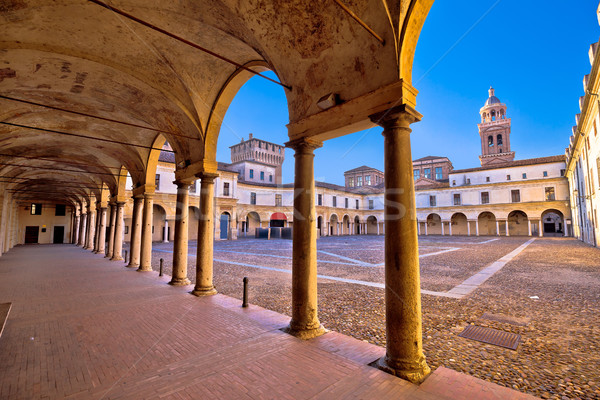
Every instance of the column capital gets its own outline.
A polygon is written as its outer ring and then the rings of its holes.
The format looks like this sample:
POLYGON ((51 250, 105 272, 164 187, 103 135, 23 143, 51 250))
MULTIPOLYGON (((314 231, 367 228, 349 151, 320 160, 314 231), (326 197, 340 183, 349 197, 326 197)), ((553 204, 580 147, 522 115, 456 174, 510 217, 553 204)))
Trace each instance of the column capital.
POLYGON ((405 104, 401 104, 401 105, 391 108, 385 111, 374 114, 369 117, 373 123, 383 127, 385 134, 385 130, 393 128, 408 128, 410 124, 420 121, 422 119, 422 115, 409 105, 405 104))
POLYGON ((322 147, 323 142, 314 140, 309 138, 302 138, 294 140, 284 143, 285 147, 292 148, 297 153, 312 153, 316 149, 322 147))
POLYGON ((156 189, 156 186, 151 184, 145 184, 137 187, 132 190, 132 195, 136 195, 140 194, 144 195, 147 193, 154 193, 156 189))
POLYGON ((117 201, 114 203, 118 206, 116 207, 122 207, 124 206, 126 202, 124 201, 117 201))
POLYGON ((178 189, 189 188, 189 186, 191 186, 196 179, 197 178, 188 178, 184 179, 177 179, 172 183, 176 185, 178 189))
POLYGON ((204 171, 205 172, 200 172, 195 175, 196 177, 200 179, 204 182, 211 183, 218 177, 219 177, 219 174, 217 173, 208 172, 204 171))
POLYGON ((144 194, 137 194, 130 197, 133 199, 135 200, 133 201, 140 201, 144 199, 144 194))

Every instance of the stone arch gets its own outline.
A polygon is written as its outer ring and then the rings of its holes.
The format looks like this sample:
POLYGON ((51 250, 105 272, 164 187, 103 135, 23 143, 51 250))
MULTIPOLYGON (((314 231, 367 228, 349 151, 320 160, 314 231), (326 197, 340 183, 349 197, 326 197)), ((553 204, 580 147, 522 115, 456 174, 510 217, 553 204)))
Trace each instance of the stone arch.
POLYGON ((245 225, 247 234, 254 237, 256 228, 260 228, 261 220, 260 216, 257 212, 253 211, 250 211, 246 216, 245 225))
POLYGON ((543 236, 565 236, 565 229, 564 216, 562 212, 558 210, 554 209, 548 209, 543 212, 541 216, 542 222, 543 236))
POLYGON ((466 215, 462 213, 456 213, 452 215, 450 222, 452 226, 452 235, 466 235, 469 233, 468 226, 468 221, 466 215))
POLYGON ((428 215, 426 219, 427 229, 428 234, 434 234, 441 235, 442 233, 442 221, 440 215, 435 213, 433 213, 428 215))
POLYGON ((504 145, 503 144, 503 139, 502 134, 497 134, 496 138, 496 142, 498 146, 504 145))
POLYGON ((320 214, 317 218, 317 228, 319 235, 319 236, 323 236, 323 218, 320 214))
POLYGON ((350 218, 348 214, 345 214, 342 219, 342 226, 343 226, 342 230, 342 234, 350 234, 351 227, 350 224, 350 218))
POLYGON ((509 235, 514 236, 527 236, 529 232, 529 221, 528 217, 526 213, 520 210, 515 210, 510 212, 507 219, 508 223, 509 235))
POLYGON ((158 161, 162 148, 166 142, 166 138, 162 134, 158 134, 155 138, 152 144, 152 148, 149 152, 147 161, 146 166, 145 175, 145 179, 144 184, 148 185, 152 187, 155 185, 155 178, 157 169, 158 161))
POLYGON ((486 211, 480 213, 477 219, 478 229, 480 235, 497 235, 496 226, 496 216, 492 212, 486 211))
POLYGON ((366 223, 366 234, 371 234, 375 235, 379 234, 378 227, 378 221, 376 217, 372 215, 367 218, 366 223))
MULTIPOLYGON (((165 239, 164 232, 165 222, 167 215, 166 209, 162 205, 155 202, 153 205, 152 231, 152 241, 162 241, 165 239)), ((168 231, 172 230, 169 225, 168 231)))
POLYGON ((337 214, 333 213, 330 215, 329 224, 330 222, 329 229, 329 235, 339 235, 340 233, 339 224, 339 220, 337 214))

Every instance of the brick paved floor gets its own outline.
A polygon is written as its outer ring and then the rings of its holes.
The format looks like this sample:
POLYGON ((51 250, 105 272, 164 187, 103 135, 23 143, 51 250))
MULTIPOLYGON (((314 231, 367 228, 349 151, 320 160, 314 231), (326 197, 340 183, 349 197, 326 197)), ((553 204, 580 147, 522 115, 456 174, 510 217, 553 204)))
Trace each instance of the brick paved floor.
POLYGON ((0 257, 0 303, 12 302, 12 308, 0 341, 0 399, 111 399, 115 398, 148 399, 154 398, 201 399, 210 396, 223 399, 394 398, 424 399, 491 398, 525 399, 529 396, 440 367, 419 387, 366 366, 385 352, 382 348, 333 332, 311 341, 302 341, 278 331, 288 323, 288 317, 254 306, 242 310, 238 300, 222 295, 199 299, 188 294, 190 287, 177 288, 167 285, 168 277, 159 278, 155 272, 141 273, 72 245, 19 246, 0 257))

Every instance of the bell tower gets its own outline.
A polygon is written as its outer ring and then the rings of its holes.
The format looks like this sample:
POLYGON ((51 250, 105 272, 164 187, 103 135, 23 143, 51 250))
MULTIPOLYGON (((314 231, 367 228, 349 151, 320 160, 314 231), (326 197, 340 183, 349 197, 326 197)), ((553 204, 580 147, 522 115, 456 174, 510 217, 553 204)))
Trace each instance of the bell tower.
POLYGON ((489 92, 489 96, 484 105, 480 110, 481 122, 478 126, 481 141, 482 151, 479 158, 482 166, 507 163, 514 160, 515 153, 510 150, 511 119, 506 117, 506 105, 497 98, 494 93, 494 89, 490 87, 489 92))

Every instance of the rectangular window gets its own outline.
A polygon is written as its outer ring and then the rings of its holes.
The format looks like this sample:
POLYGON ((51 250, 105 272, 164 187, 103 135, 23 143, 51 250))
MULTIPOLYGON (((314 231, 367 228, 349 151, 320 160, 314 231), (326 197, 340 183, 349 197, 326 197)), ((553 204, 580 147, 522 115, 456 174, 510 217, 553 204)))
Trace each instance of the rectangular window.
POLYGON ((453 205, 461 205, 461 195, 457 193, 453 195, 453 205))
POLYGON ((413 176, 415 181, 419 179, 420 177, 420 170, 416 170, 418 169, 414 170, 413 171, 413 176))
POLYGON ((254 171, 255 170, 251 169, 249 171, 249 178, 252 179, 254 178, 254 171))
POLYGON ((129 232, 129 226, 125 226, 124 233, 124 234, 128 234, 129 232))
POLYGON ((358 209, 359 209, 359 201, 357 198, 355 201, 355 208, 358 209))
POLYGON ((269 176, 269 182, 272 182, 273 180, 273 176, 271 173, 269 176))
POLYGON ((337 198, 336 196, 332 196, 332 205, 333 207, 337 207, 337 198))
POLYGON ((281 207, 282 205, 282 195, 280 194, 275 194, 275 206, 281 207))
POLYGON ((548 177, 548 172, 547 171, 543 171, 543 177, 548 177))
POLYGON ((471 183, 470 178, 467 178, 466 180, 466 184, 469 185, 471 183))
POLYGON ((429 205, 433 207, 437 206, 436 205, 436 196, 434 195, 430 195, 429 198, 429 205))
POLYGON ((159 190, 160 188, 160 174, 156 174, 155 177, 155 190, 159 190))
POLYGON ((370 186, 371 184, 371 177, 370 175, 366 175, 365 178, 365 185, 370 186))
POLYGON ((260 180, 264 181, 264 171, 261 171, 260 174, 260 180))
POLYGON ((481 204, 489 204, 489 192, 481 192, 481 204))
POLYGON ((518 190, 511 190, 511 199, 513 203, 520 202, 520 190, 516 189, 518 190))
POLYGON ((456 186, 456 182, 454 179, 452 182, 452 186, 456 186))
POLYGON ((369 202, 369 209, 372 209, 370 210, 374 209, 374 200, 370 199, 369 202))
POLYGON ((349 208, 349 199, 347 198, 345 198, 345 208, 349 208))
POLYGON ((424 171, 424 177, 428 179, 431 179, 431 168, 425 168, 424 171))
POLYGON ((348 180, 348 185, 349 187, 353 187, 354 185, 354 178, 352 177, 351 176, 348 180))
POLYGON ((65 216, 66 214, 66 205, 56 204, 55 216, 65 216))
POLYGON ((357 179, 356 186, 358 187, 362 186, 362 177, 358 176, 360 177, 357 177, 357 179))
POLYGON ((250 201, 251 205, 256 205, 256 193, 252 192, 250 194, 250 201))
POLYGON ((436 167, 435 170, 435 178, 436 180, 440 180, 443 179, 442 167, 436 167))
POLYGON ((320 206, 322 206, 322 194, 318 194, 317 197, 317 204, 320 206))
POLYGON ((229 196, 230 194, 229 190, 230 188, 230 184, 228 182, 224 182, 223 185, 223 196, 229 196))
POLYGON ((522 179, 527 179, 527 174, 525 173, 522 174, 522 179))
POLYGON ((41 215, 42 213, 42 204, 40 203, 32 203, 31 206, 30 211, 31 215, 41 215))
POLYGON ((511 180, 511 176, 509 175, 507 175, 507 180, 511 180))
POLYGON ((486 182, 490 182, 490 177, 486 177, 486 182))
POLYGON ((555 191, 554 187, 545 187, 545 200, 547 201, 551 201, 555 200, 555 191))
POLYGON ((563 176, 565 175, 565 169, 561 169, 560 171, 560 175, 563 176))

